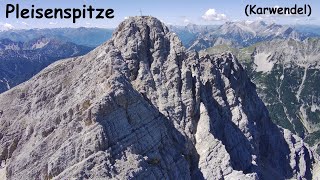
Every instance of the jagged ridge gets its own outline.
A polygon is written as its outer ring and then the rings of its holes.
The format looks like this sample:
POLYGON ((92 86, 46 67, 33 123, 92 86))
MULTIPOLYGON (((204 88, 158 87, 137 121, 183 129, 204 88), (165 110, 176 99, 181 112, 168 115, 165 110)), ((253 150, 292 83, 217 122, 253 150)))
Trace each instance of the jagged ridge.
POLYGON ((311 170, 315 160, 307 145, 287 130, 280 129, 270 121, 266 108, 255 92, 255 88, 238 62, 230 53, 217 57, 186 51, 177 36, 173 34, 157 19, 150 17, 133 17, 121 23, 113 35, 112 39, 85 56, 58 62, 48 67, 29 81, 5 93, 0 96, 0 160, 5 160, 8 179, 28 178, 55 179, 78 178, 90 179, 103 178, 114 178, 125 179, 132 178, 171 179, 201 179, 240 178, 253 179, 273 177, 278 178, 312 178, 311 170))

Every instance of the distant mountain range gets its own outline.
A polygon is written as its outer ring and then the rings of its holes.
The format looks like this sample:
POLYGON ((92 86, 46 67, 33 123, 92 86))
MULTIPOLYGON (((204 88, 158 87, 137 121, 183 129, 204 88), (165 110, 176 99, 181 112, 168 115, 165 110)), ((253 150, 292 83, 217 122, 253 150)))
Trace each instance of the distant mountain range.
POLYGON ((47 66, 52 63, 56 61, 64 58, 73 57, 86 54, 93 48, 75 44, 70 42, 60 41, 59 39, 55 39, 43 37, 40 38, 35 39, 25 42, 15 42, 8 39, 4 39, 0 40, 0 93, 5 91, 27 80, 47 66))
POLYGON ((113 29, 91 28, 80 27, 82 28, 65 28, 43 29, 39 29, 17 30, 12 30, 4 31, 0 32, 0 39, 9 39, 16 42, 24 42, 43 37, 58 39, 62 41, 71 42, 75 44, 91 47, 95 48, 107 40, 110 39, 113 31, 113 29))
POLYGON ((1 31, 0 34, 0 93, 5 91, 27 80, 47 66, 57 60, 86 54, 91 50, 111 38, 113 29, 92 28, 86 28, 66 28, 44 29, 15 30, 1 31))
POLYGON ((213 46, 222 45, 226 45, 237 48, 246 47, 252 45, 256 43, 270 40, 275 39, 285 39, 290 38, 298 40, 303 40, 309 37, 315 37, 320 35, 315 33, 314 33, 312 28, 308 26, 310 31, 304 30, 300 26, 298 31, 293 27, 281 25, 273 23, 268 23, 261 21, 243 21, 239 22, 227 22, 220 26, 203 26, 191 25, 180 27, 170 27, 172 31, 176 33, 181 39, 183 43, 187 48, 191 50, 193 49, 199 51, 213 46))
POLYGON ((210 26, 202 25, 189 24, 186 26, 177 26, 171 25, 167 27, 173 32, 177 34, 181 41, 187 48, 191 46, 194 42, 202 36, 206 34, 210 33, 214 31, 219 27, 218 25, 214 25, 210 26))
MULTIPOLYGON (((182 42, 187 48, 200 50, 211 47, 215 45, 226 44, 232 45, 235 47, 240 47, 253 45, 254 43, 277 38, 284 38, 305 39, 308 37, 316 37, 320 36, 320 26, 312 25, 281 25, 273 23, 267 23, 263 21, 256 21, 252 22, 246 21, 240 22, 227 22, 222 25, 201 25, 189 24, 185 26, 178 26, 172 25, 168 26, 170 30, 178 35, 182 42)), ((88 28, 83 27, 79 28, 64 28, 42 29, 12 30, 4 31, 0 31, 0 39, 9 39, 18 42, 24 42, 39 38, 44 36, 49 38, 53 38, 75 43, 76 44, 91 47, 96 47, 111 38, 114 29, 94 28, 88 28)))
POLYGON ((295 30, 299 32, 299 33, 303 33, 309 36, 320 36, 320 25, 294 25, 293 28, 294 26, 295 30))

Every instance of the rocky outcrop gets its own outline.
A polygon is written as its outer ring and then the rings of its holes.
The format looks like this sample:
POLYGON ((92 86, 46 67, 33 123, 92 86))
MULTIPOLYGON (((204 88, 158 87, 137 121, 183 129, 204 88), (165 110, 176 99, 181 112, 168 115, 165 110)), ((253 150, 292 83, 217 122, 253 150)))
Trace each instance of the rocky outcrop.
POLYGON ((85 179, 110 178, 119 179, 234 179, 255 179, 272 177, 278 179, 290 178, 311 179, 313 166, 317 162, 309 148, 302 140, 272 123, 268 115, 266 108, 255 92, 255 86, 250 81, 242 67, 231 53, 218 56, 200 55, 196 52, 189 52, 185 50, 177 36, 172 33, 157 19, 150 17, 132 17, 120 24, 110 40, 85 56, 61 61, 54 63, 27 82, 0 95, 0 160, 5 161, 7 179, 25 178, 30 179, 68 179, 72 178, 85 179))

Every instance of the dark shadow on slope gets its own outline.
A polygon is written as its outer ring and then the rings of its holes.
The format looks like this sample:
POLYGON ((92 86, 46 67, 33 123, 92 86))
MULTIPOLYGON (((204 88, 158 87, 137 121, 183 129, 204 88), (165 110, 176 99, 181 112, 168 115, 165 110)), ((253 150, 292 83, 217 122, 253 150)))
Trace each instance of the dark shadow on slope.
MULTIPOLYGON (((111 152, 111 157, 110 161, 113 165, 118 160, 126 156, 126 152, 129 148, 131 153, 139 156, 140 164, 143 170, 136 172, 133 178, 137 179, 149 177, 155 177, 158 179, 186 179, 190 178, 192 169, 196 169, 198 165, 196 161, 197 157, 194 150, 189 151, 186 147, 187 141, 186 137, 174 127, 173 120, 166 118, 150 101, 147 97, 133 89, 126 79, 120 83, 127 84, 129 88, 123 89, 124 93, 123 95, 116 94, 111 96, 105 105, 100 105, 96 121, 104 127, 105 137, 107 143, 102 150, 111 152), (106 113, 110 107, 111 107, 120 113, 125 113, 125 118, 116 120, 110 119, 106 113), (121 135, 112 136, 116 133, 112 127, 115 126, 115 121, 121 121, 118 128, 122 129, 121 135), (119 99, 126 103, 120 104, 118 103, 119 99), (150 113, 152 116, 143 115, 150 113), (114 136, 114 139, 109 138, 114 136)), ((117 89, 119 92, 121 89, 117 89)))
MULTIPOLYGON (((260 98, 259 98, 251 81, 247 77, 243 72, 242 77, 247 79, 245 82, 244 87, 251 87, 246 89, 246 91, 238 91, 237 93, 241 99, 243 104, 243 112, 247 115, 249 122, 255 123, 255 130, 260 134, 256 141, 256 148, 259 153, 258 162, 258 166, 267 169, 264 170, 265 174, 261 174, 263 178, 270 176, 270 174, 277 179, 287 179, 293 177, 293 171, 290 165, 290 150, 289 146, 284 138, 283 132, 270 120, 267 109, 260 98), (262 108, 253 110, 251 106, 258 107, 262 108)), ((254 124, 251 125, 254 126, 254 124)))
MULTIPOLYGON (((261 174, 262 178, 270 176, 270 174, 273 174, 273 178, 280 179, 287 179, 293 177, 293 171, 290 165, 290 150, 289 146, 284 138, 283 132, 270 120, 269 115, 267 109, 260 98, 258 96, 256 92, 255 86, 250 80, 247 76, 241 67, 241 71, 237 71, 237 77, 244 81, 240 81, 233 76, 230 76, 234 79, 230 79, 231 83, 231 87, 236 90, 236 95, 241 98, 244 113, 247 115, 248 121, 253 129, 252 134, 256 134, 254 131, 261 135, 257 137, 253 137, 256 139, 254 146, 257 152, 259 152, 258 162, 258 166, 265 168, 270 173, 265 174, 261 174), (260 109, 257 108, 253 109, 253 107, 260 107, 260 109), (242 82, 244 84, 238 84, 238 82, 242 82)), ((309 168, 307 174, 311 173, 309 168)), ((311 164, 308 165, 311 167, 311 164)))
MULTIPOLYGON (((228 62, 232 65, 220 64, 219 58, 216 63, 219 69, 212 69, 212 74, 215 78, 202 85, 201 94, 201 100, 208 111, 210 117, 211 129, 212 134, 225 145, 226 149, 230 156, 230 159, 233 169, 242 171, 245 173, 257 172, 260 178, 268 177, 269 173, 276 179, 284 179, 293 177, 293 171, 290 165, 290 149, 284 138, 283 132, 270 120, 267 109, 257 95, 254 86, 250 81, 242 68, 235 70, 233 62, 228 62), (249 140, 239 128, 239 124, 232 123, 232 117, 231 108, 227 101, 226 88, 224 82, 221 78, 221 72, 229 79, 231 87, 235 92, 237 104, 242 104, 242 109, 248 120, 247 128, 249 133, 253 136, 253 140, 249 140), (257 165, 252 164, 252 155, 257 155, 257 165), (226 104, 220 105, 214 96, 218 96, 219 100, 226 104), (240 103, 237 97, 241 99, 240 103), (261 174, 265 172, 268 174, 261 174)), ((307 166, 311 167, 311 163, 307 166)), ((311 175, 311 172, 306 173, 311 175)))
POLYGON ((208 111, 210 118, 210 126, 211 132, 214 136, 216 138, 221 141, 224 145, 230 156, 230 160, 233 168, 235 170, 245 171, 247 173, 253 172, 251 169, 253 165, 251 163, 252 159, 250 155, 254 153, 250 146, 250 143, 240 130, 236 125, 232 123, 231 118, 231 114, 230 107, 227 106, 223 107, 212 97, 213 92, 211 83, 207 82, 206 84, 202 86, 202 91, 201 98, 204 105, 208 111))

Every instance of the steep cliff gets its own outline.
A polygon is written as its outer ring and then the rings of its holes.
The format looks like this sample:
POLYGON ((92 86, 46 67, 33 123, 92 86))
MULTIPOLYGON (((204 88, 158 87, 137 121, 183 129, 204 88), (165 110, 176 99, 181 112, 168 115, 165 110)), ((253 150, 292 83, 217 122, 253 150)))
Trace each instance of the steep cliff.
POLYGON ((121 179, 140 178, 157 179, 260 179, 272 177, 278 179, 298 178, 312 179, 312 168, 317 166, 317 162, 308 146, 298 137, 272 123, 265 106, 257 95, 254 84, 250 80, 236 58, 231 53, 218 56, 200 55, 196 52, 187 52, 176 35, 169 32, 168 28, 157 19, 150 17, 132 17, 121 23, 114 33, 112 39, 83 57, 74 58, 60 61, 49 66, 30 80, 0 95, 0 158, 5 169, 7 179, 65 179, 72 178, 87 179, 108 178, 121 179))

